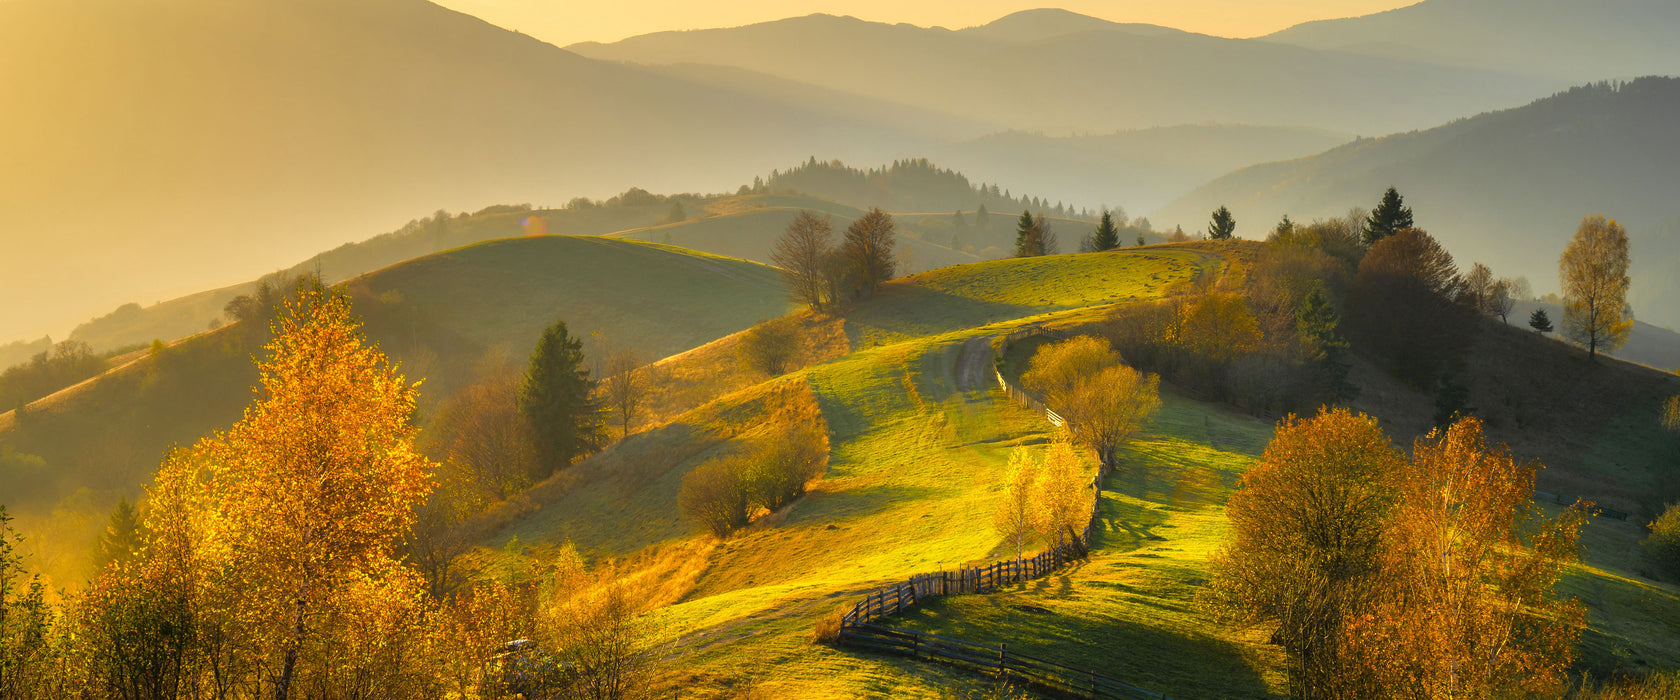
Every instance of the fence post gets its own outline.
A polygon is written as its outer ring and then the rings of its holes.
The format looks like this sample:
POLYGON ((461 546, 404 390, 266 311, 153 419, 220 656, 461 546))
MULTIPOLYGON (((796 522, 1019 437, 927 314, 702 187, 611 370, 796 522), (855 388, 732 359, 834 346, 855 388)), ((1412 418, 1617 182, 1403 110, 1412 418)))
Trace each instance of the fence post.
POLYGON ((1007 643, 1000 643, 999 650, 1000 650, 999 661, 999 673, 1000 677, 1006 676, 1007 670, 1007 643))

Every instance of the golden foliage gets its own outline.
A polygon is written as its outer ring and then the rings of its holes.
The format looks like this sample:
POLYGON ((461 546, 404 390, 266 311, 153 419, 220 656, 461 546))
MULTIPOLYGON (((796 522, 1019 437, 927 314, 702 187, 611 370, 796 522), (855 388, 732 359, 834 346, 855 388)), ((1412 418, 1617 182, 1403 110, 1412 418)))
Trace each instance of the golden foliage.
POLYGON ((1370 610, 1357 618, 1351 630, 1353 643, 1367 660, 1368 671, 1387 698, 1500 698, 1513 688, 1536 694, 1562 686, 1586 612, 1577 600, 1561 600, 1550 592, 1576 554, 1578 531, 1586 516, 1573 508, 1554 521, 1541 521, 1531 500, 1536 467, 1517 464, 1506 448, 1486 446, 1480 420, 1467 418, 1417 441, 1411 460, 1403 463, 1398 484, 1399 500, 1388 521, 1381 563, 1382 594, 1370 610))
POLYGON ((1025 547, 1035 533, 1036 505, 1034 498, 1035 486, 1039 478, 1039 462, 1024 448, 1018 448, 1010 453, 1003 497, 998 503, 993 518, 993 529, 1015 551, 1017 560, 1022 557, 1025 547))
POLYGON ((1229 502, 1233 538, 1214 556, 1214 583, 1203 599, 1230 619, 1275 626, 1274 639, 1290 652, 1295 693, 1304 697, 1480 698, 1556 691, 1564 680, 1585 613, 1579 601, 1561 599, 1551 591, 1576 553, 1577 532, 1585 517, 1575 509, 1553 521, 1542 521, 1531 503, 1535 467, 1516 464, 1506 449, 1486 446, 1480 422, 1470 417, 1417 442, 1411 460, 1400 457, 1372 418, 1339 410, 1325 411, 1310 421, 1285 419, 1261 461, 1244 476, 1244 487, 1229 502))
POLYGON ((1089 336, 1082 336, 1038 349, 1022 378, 1023 386, 1043 397, 1046 403, 1062 417, 1073 441, 1095 451, 1104 464, 1112 466, 1114 450, 1138 430, 1159 405, 1159 377, 1152 375, 1146 376, 1122 364, 1120 356, 1103 340, 1089 336))
POLYGON ((1227 511, 1233 533, 1212 560, 1213 584, 1205 600, 1227 618, 1246 623, 1275 625, 1274 638, 1293 659, 1292 682, 1299 697, 1354 697, 1364 692, 1342 633, 1348 618, 1367 607, 1374 594, 1385 514, 1392 499, 1391 484, 1402 458, 1372 418, 1340 409, 1323 411, 1309 421, 1290 416, 1280 423, 1261 460, 1243 475, 1243 487, 1231 497, 1227 511))
POLYGON ((1596 214, 1584 219, 1559 261, 1560 282, 1563 289, 1564 313, 1562 329, 1566 336, 1588 346, 1590 353, 1595 355, 1601 349, 1613 351, 1625 343, 1634 323, 1625 301, 1629 284, 1629 246, 1625 229, 1618 222, 1596 214))

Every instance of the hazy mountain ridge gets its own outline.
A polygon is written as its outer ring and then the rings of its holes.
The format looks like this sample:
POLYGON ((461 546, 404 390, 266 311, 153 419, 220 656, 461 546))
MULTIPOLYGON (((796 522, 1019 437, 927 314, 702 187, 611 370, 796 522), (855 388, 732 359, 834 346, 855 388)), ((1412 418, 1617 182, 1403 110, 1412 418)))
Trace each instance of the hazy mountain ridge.
POLYGON ((1637 315, 1657 325, 1680 327, 1680 211, 1673 199, 1672 183, 1680 180, 1680 128, 1671 116, 1680 110, 1680 79, 1648 78, 1627 83, 1582 86, 1520 108, 1485 114, 1427 130, 1348 144, 1309 158, 1250 167, 1217 179, 1154 214, 1157 225, 1183 224, 1188 231, 1204 228, 1210 210, 1225 204, 1239 217, 1239 237, 1262 238, 1284 212, 1301 221, 1343 214, 1352 206, 1372 207, 1385 187, 1397 186, 1417 213, 1417 223, 1441 239, 1461 263, 1487 262, 1501 275, 1527 275, 1539 291, 1555 288, 1557 259, 1583 216, 1601 212, 1625 223, 1633 245, 1633 303, 1637 315))
POLYGON ((0 160, 13 165, 0 175, 0 204, 9 213, 2 232, 14 245, 0 265, 0 293, 34 300, 0 314, 4 335, 19 336, 130 301, 256 275, 422 211, 479 207, 497 201, 563 201, 578 194, 601 196, 634 183, 670 191, 725 186, 816 152, 876 160, 894 156, 913 139, 891 128, 861 124, 828 114, 826 106, 788 103, 767 90, 748 92, 690 83, 668 74, 594 61, 419 0, 213 2, 209 0, 161 0, 154 2, 14 0, 0 5, 0 102, 27 106, 0 113, 0 160), (53 64, 80 77, 71 83, 39 70, 53 64))
POLYGON ((1575 82, 1680 72, 1680 44, 1673 40, 1680 27, 1680 5, 1666 0, 1604 0, 1593 2, 1574 0, 1428 0, 1417 4, 1361 17, 1310 22, 1269 35, 1266 40, 1302 46, 1332 48, 1383 55, 1407 54, 1443 63, 1559 78, 1575 82))
POLYGON ((1024 35, 1007 24, 999 32, 946 30, 873 23, 850 17, 813 15, 741 27, 648 34, 609 44, 585 42, 567 48, 589 57, 651 65, 697 63, 740 67, 810 84, 839 87, 867 96, 936 111, 958 111, 1020 129, 1103 131, 1209 121, 1318 127, 1355 133, 1378 133, 1416 127, 1483 110, 1518 103, 1560 86, 1555 81, 1520 78, 1509 74, 1343 52, 1314 50, 1268 41, 1225 39, 1181 32, 1157 32, 1082 22, 1095 29, 1070 33, 1039 27, 1024 35), (1013 35, 1046 37, 1035 41, 993 38, 1013 35), (1389 95, 1405 93, 1412 97, 1397 104, 1389 95))

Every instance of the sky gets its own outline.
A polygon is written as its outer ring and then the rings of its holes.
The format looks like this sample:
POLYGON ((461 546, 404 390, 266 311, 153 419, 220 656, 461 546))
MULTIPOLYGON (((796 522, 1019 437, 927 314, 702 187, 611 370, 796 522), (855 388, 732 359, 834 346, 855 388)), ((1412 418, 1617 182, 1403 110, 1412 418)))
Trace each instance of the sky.
POLYGON ((437 3, 560 46, 586 41, 612 42, 631 36, 660 31, 737 26, 816 13, 848 15, 871 21, 960 28, 983 24, 1016 11, 1051 6, 1113 21, 1146 23, 1226 37, 1249 37, 1267 34, 1305 21, 1358 16, 1412 4, 1418 0, 1064 0, 1054 3, 1013 0, 737 0, 730 2, 679 0, 433 0, 437 3))

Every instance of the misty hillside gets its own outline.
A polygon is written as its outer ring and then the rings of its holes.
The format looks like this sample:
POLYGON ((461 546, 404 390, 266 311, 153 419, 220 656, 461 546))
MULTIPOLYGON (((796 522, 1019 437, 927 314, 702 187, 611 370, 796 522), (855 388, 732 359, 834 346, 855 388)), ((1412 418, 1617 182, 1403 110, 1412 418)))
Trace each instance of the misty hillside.
POLYGON ((1674 199, 1674 183, 1680 179, 1680 79, 1646 78, 1620 86, 1603 84, 1577 88, 1521 108, 1486 114, 1425 131, 1361 140, 1303 160, 1254 166, 1219 178, 1153 215, 1157 227, 1181 224, 1188 230, 1206 229, 1209 211, 1226 204, 1238 218, 1238 236, 1261 239, 1284 212, 1300 221, 1343 214, 1352 206, 1373 207, 1386 187, 1396 186, 1416 213, 1417 224, 1438 237, 1465 267, 1475 260, 1490 264, 1499 275, 1526 275, 1539 293, 1556 289, 1557 259, 1584 216, 1601 212, 1624 223, 1629 232, 1633 257, 1631 302, 1637 317, 1654 324, 1680 328, 1680 207, 1674 199))
POLYGON ((1265 39, 1300 46, 1409 57, 1457 65, 1560 78, 1574 82, 1680 72, 1680 45, 1674 38, 1680 31, 1680 3, 1664 0, 1431 0, 1365 17, 1310 22, 1270 35, 1265 39))
POLYGON ((602 196, 633 184, 669 191, 730 187, 758 172, 820 152, 850 159, 884 160, 904 149, 897 129, 832 115, 827 104, 801 104, 770 89, 740 90, 588 59, 420 0, 87 1, 15 0, 0 4, 0 162, 8 164, 0 175, 0 234, 9 244, 0 264, 0 296, 30 299, 0 311, 0 338, 38 337, 127 302, 142 303, 253 277, 439 207, 460 210, 506 201, 563 202, 577 195, 602 196))
POLYGON ((997 25, 962 31, 884 24, 820 14, 735 28, 655 33, 608 44, 582 43, 567 47, 585 56, 650 65, 699 63, 741 68, 938 112, 963 115, 1023 130, 1098 131, 1205 122, 1301 126, 1369 134, 1419 127, 1483 110, 1517 104, 1559 87, 1555 82, 1402 59, 1302 48, 1266 41, 1227 39, 1050 14, 1005 17, 997 25))
POLYGON ((1135 215, 1146 213, 1225 173, 1254 164, 1292 159, 1319 152, 1352 140, 1353 136, 1320 129, 1212 124, 1196 124, 1073 136, 1057 136, 1017 131, 997 133, 957 145, 937 159, 968 172, 1008 172, 1011 182, 1035 192, 1048 192, 1086 205, 1122 205, 1135 215))

